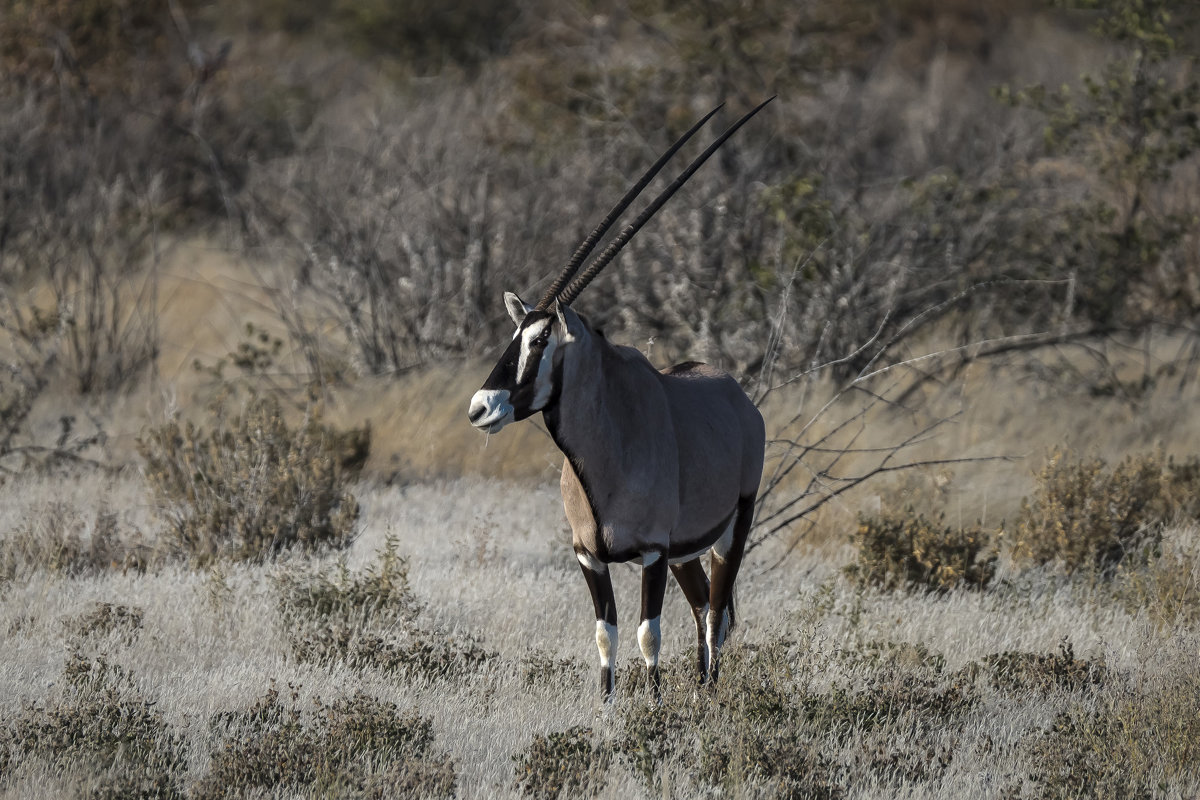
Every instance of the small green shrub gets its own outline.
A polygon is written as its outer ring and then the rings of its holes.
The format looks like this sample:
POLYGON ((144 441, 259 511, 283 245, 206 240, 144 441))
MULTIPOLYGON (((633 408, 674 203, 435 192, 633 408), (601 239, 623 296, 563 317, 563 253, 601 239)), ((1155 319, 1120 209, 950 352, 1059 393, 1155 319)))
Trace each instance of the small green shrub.
POLYGON ((536 688, 550 685, 579 684, 587 671, 582 662, 572 659, 554 658, 542 651, 534 651, 520 659, 522 682, 527 688, 536 688))
POLYGON ((147 430, 137 445, 146 464, 145 473, 163 516, 171 527, 175 549, 202 565, 222 556, 242 560, 262 560, 286 547, 300 546, 306 549, 345 544, 353 534, 360 509, 348 486, 354 474, 343 463, 345 435, 322 423, 315 411, 294 427, 288 423, 278 400, 265 395, 251 398, 242 414, 227 416, 226 400, 214 405, 209 431, 175 421, 147 430))
POLYGON ((695 696, 690 681, 664 682, 664 705, 647 709, 644 703, 625 703, 621 708, 621 726, 614 742, 615 758, 640 777, 650 794, 660 794, 663 765, 671 761, 696 764, 695 792, 735 796, 751 785, 785 798, 837 798, 846 794, 851 773, 847 753, 881 781, 934 780, 950 765, 951 751, 939 737, 962 728, 979 699, 972 677, 966 672, 945 673, 941 656, 919 646, 883 644, 845 653, 846 666, 866 679, 839 680, 821 689, 809 685, 797 662, 803 649, 784 638, 753 646, 735 644, 726 649, 721 681, 710 695, 695 696), (881 749, 879 741, 899 741, 881 749))
POLYGON ((389 537, 374 562, 359 573, 352 573, 343 562, 330 572, 283 571, 276 579, 279 614, 296 659, 314 663, 343 662, 358 669, 373 668, 414 678, 455 678, 473 672, 496 656, 469 635, 455 636, 439 630, 428 630, 416 624, 421 607, 408 585, 408 562, 398 554, 396 539, 389 537))
POLYGON ((132 643, 142 626, 144 612, 142 608, 104 602, 97 602, 92 604, 89 610, 73 617, 64 620, 64 626, 69 634, 76 637, 105 636, 118 632, 125 643, 132 643))
POLYGON ((1048 729, 1028 735, 1021 745, 1029 764, 1028 779, 1019 795, 1014 792, 1013 796, 1042 800, 1055 800, 1086 797, 1101 800, 1164 796, 1170 785, 1194 786, 1200 761, 1200 688, 1191 675, 1152 692, 1143 693, 1127 688, 1101 695, 1095 703, 1074 704, 1058 714, 1048 729))
POLYGON ((990 674, 993 687, 1006 691, 1025 693, 1033 690, 1044 695, 1055 689, 1070 691, 1103 685, 1109 675, 1103 661, 1076 659, 1071 642, 1064 639, 1056 653, 1040 654, 1018 651, 1008 651, 987 656, 982 663, 990 674))
POLYGON ((957 529, 944 525, 940 516, 935 522, 909 512, 884 514, 878 517, 862 517, 854 541, 858 560, 847 569, 847 574, 861 585, 873 585, 888 589, 915 587, 943 591, 960 586, 982 589, 990 582, 995 572, 996 554, 991 535, 978 525, 967 529, 957 529))
POLYGON ((1139 549, 1148 558, 1159 540, 1163 523, 1179 517, 1195 517, 1200 511, 1200 469, 1194 459, 1180 464, 1164 458, 1161 453, 1127 458, 1110 471, 1102 459, 1074 460, 1064 451, 1054 451, 1037 476, 1034 498, 1023 502, 1018 521, 1014 559, 1038 564, 1059 563, 1068 572, 1088 568, 1110 571, 1139 549))
POLYGON ((100 656, 91 659, 75 651, 69 655, 63 674, 61 697, 52 704, 31 706, 9 725, 6 759, 42 758, 56 769, 77 772, 89 777, 92 788, 90 798, 183 798, 180 782, 187 768, 183 739, 169 728, 153 703, 137 693, 129 673, 100 656))
POLYGON ((516 777, 513 785, 525 795, 543 800, 565 797, 596 796, 604 787, 612 755, 610 748, 597 740, 592 728, 577 726, 565 731, 546 735, 535 735, 528 749, 513 757, 516 764, 516 777))
POLYGON ((402 714, 396 705, 359 692, 327 704, 315 699, 306 714, 299 702, 299 687, 290 686, 290 703, 273 686, 247 710, 216 714, 209 723, 222 742, 213 752, 210 771, 193 787, 192 800, 253 796, 263 790, 312 788, 324 796, 349 797, 451 797, 454 792, 456 776, 452 760, 433 749, 432 721, 414 713, 402 714))

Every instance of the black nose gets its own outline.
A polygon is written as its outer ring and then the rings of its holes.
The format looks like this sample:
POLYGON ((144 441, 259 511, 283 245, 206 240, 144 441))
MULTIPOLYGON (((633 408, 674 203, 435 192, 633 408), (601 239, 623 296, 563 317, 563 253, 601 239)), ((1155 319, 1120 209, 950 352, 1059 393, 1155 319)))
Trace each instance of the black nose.
POLYGON ((469 408, 468 417, 470 422, 474 424, 486 414, 487 410, 487 405, 483 403, 478 402, 473 398, 469 408))

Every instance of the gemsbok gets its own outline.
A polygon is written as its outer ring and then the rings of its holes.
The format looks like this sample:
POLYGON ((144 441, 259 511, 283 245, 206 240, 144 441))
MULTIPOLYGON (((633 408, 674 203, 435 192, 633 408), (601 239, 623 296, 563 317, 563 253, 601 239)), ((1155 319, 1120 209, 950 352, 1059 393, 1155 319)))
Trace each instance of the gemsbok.
POLYGON ((703 363, 689 362, 658 371, 638 349, 612 344, 570 307, 579 294, 651 217, 725 141, 766 104, 766 100, 725 131, 600 252, 581 273, 579 266, 622 213, 674 154, 720 107, 713 110, 676 141, 624 196, 580 246, 534 307, 507 291, 503 300, 518 330, 469 407, 469 422, 490 434, 541 411, 548 431, 564 455, 560 486, 575 551, 594 604, 603 694, 608 699, 614 688, 618 620, 609 568, 612 563, 635 561, 641 564, 641 621, 636 634, 654 696, 659 697, 660 618, 669 565, 692 610, 697 630, 699 683, 717 680, 720 649, 733 619, 732 592, 747 541, 764 462, 765 428, 759 411, 732 377, 703 363), (711 585, 700 558, 711 550, 711 585))

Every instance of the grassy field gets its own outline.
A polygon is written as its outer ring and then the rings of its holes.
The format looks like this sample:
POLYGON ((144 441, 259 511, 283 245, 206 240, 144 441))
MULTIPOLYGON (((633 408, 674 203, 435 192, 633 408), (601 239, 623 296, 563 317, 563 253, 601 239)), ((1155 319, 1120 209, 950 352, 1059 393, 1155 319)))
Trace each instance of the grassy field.
MULTIPOLYGON (((739 592, 739 621, 718 690, 697 693, 691 685, 692 628, 681 593, 671 589, 663 618, 668 684, 664 706, 652 707, 641 687, 633 635, 638 578, 634 567, 615 570, 622 625, 618 697, 603 708, 596 693, 592 614, 554 489, 477 478, 394 487, 360 486, 361 533, 341 556, 289 556, 265 565, 222 563, 205 571, 170 562, 145 572, 102 563, 36 570, 12 554, 19 543, 60 541, 65 527, 85 542, 102 533, 120 542, 159 531, 139 480, 89 478, 66 482, 48 478, 11 479, 3 488, 6 541, 8 578, 0 586, 0 623, 6 653, 0 665, 0 718, 5 720, 0 777, 3 797, 228 796, 300 797, 429 795, 504 796, 733 797, 1190 797, 1200 790, 1200 675, 1193 605, 1177 618, 1135 582, 1065 577, 1049 568, 1018 568, 1005 557, 987 591, 887 592, 861 587, 838 569, 855 558, 850 546, 796 554, 773 570, 773 543, 754 552, 739 592)), ((1168 529, 1164 556, 1194 583, 1200 532, 1194 525, 1168 529)))

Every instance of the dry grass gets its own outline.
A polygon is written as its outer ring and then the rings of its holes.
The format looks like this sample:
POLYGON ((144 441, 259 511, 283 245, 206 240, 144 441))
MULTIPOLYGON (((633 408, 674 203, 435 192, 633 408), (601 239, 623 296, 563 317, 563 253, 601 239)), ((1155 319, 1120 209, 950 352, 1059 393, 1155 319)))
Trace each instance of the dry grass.
MULTIPOLYGON (((360 487, 363 531, 343 557, 292 554, 277 564, 225 563, 205 573, 168 563, 148 572, 105 570, 78 576, 36 569, 0 585, 0 625, 6 644, 0 675, 0 789, 6 798, 98 795, 146 775, 181 793, 209 792, 220 775, 242 774, 271 753, 291 753, 305 769, 285 775, 288 796, 311 797, 337 790, 370 797, 379 780, 417 779, 431 794, 443 793, 451 774, 457 797, 545 796, 555 784, 588 786, 598 797, 692 797, 719 785, 741 797, 1066 797, 1077 779, 1103 796, 1155 793, 1186 797, 1200 787, 1195 737, 1172 709, 1196 707, 1198 635, 1185 617, 1163 618, 1148 572, 1140 584, 1066 579, 1046 569, 1020 570, 1003 557, 992 585, 984 591, 886 592, 858 587, 838 571, 851 552, 798 554, 780 568, 766 571, 784 542, 773 542, 753 553, 741 585, 739 622, 717 697, 694 696, 689 672, 694 633, 683 596, 671 588, 663 613, 667 705, 650 709, 637 679, 637 569, 614 570, 622 623, 619 696, 610 708, 600 708, 593 680, 592 610, 573 560, 556 490, 480 478, 397 487, 360 487), (363 624, 381 636, 437 635, 477 641, 495 656, 449 676, 389 669, 386 664, 296 657, 294 615, 363 624), (88 722, 116 712, 130 729, 155 733, 154 746, 122 752, 96 739, 85 752, 28 743, 28 731, 60 719, 89 732, 88 722), (358 735, 372 757, 349 757, 337 742, 358 735), (1134 746, 1131 769, 1117 771, 1118 740, 1134 746), (63 676, 92 676, 85 691, 63 676)), ((82 482, 71 493, 37 479, 11 482, 2 489, 7 509, 36 508, 52 495, 85 508, 102 492, 123 500, 138 517, 137 482, 82 482)), ((1163 590, 1179 585, 1177 555, 1200 547, 1200 529, 1169 529, 1163 590)), ((1193 592, 1181 607, 1197 608, 1193 592)))

